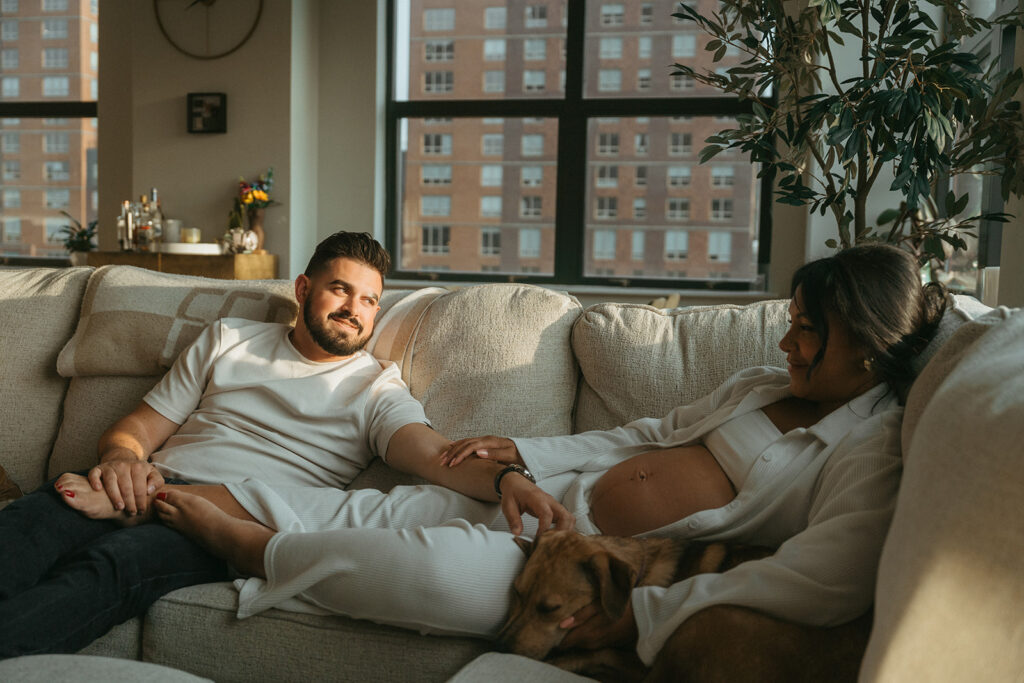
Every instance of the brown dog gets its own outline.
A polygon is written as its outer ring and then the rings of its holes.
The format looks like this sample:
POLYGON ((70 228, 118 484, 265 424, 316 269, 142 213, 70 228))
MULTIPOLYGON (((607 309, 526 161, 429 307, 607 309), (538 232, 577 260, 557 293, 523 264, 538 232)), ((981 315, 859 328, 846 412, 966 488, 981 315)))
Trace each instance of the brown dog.
MULTIPOLYGON (((515 540, 529 558, 516 582, 509 618, 498 637, 501 649, 547 661, 568 670, 610 681, 640 681, 648 672, 633 650, 578 650, 549 657, 568 631, 559 625, 582 608, 595 603, 613 620, 623 614, 634 586, 666 586, 699 573, 721 572, 746 561, 766 557, 772 553, 766 548, 715 543, 691 543, 675 539, 584 536, 576 532, 547 531, 535 542, 515 540)), ((848 625, 830 629, 811 628, 785 622, 742 607, 719 606, 700 611, 681 625, 665 644, 646 680, 661 681, 810 681, 855 679, 870 627, 870 614, 848 625)))

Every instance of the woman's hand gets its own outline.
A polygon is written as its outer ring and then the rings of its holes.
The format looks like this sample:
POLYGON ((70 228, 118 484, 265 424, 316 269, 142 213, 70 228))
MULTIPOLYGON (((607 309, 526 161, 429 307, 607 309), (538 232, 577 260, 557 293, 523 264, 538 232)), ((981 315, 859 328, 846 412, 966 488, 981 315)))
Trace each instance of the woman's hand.
POLYGON ((502 511, 508 521, 511 533, 518 535, 522 533, 523 527, 521 516, 524 512, 538 518, 538 534, 543 532, 553 525, 558 530, 569 530, 574 527, 575 519, 572 514, 553 497, 521 475, 510 473, 503 477, 500 483, 502 495, 500 503, 502 511))
POLYGON ((502 463, 525 465, 513 441, 507 438, 495 436, 484 436, 467 438, 453 442, 441 455, 441 464, 454 468, 467 458, 473 455, 480 458, 502 463))
POLYGON ((614 620, 610 618, 598 603, 592 603, 579 610, 576 614, 564 620, 559 626, 569 631, 557 648, 561 650, 578 648, 591 650, 611 647, 616 648, 635 648, 638 640, 638 631, 632 606, 630 601, 626 607, 622 616, 614 620))

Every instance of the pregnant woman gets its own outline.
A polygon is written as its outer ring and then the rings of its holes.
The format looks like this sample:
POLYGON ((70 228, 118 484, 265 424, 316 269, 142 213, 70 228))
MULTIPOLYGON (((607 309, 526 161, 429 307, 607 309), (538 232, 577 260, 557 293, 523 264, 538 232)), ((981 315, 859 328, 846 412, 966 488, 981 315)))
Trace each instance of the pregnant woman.
MULTIPOLYGON (((217 495, 194 495, 195 487, 164 487, 155 506, 161 521, 196 538, 251 578, 240 582, 240 618, 274 606, 332 612, 437 633, 495 636, 507 615, 511 583, 525 562, 511 535, 522 531, 522 512, 541 517, 539 529, 573 524, 583 533, 736 541, 778 548, 773 556, 744 564, 722 574, 701 574, 667 588, 634 588, 625 619, 606 634, 608 641, 636 643, 638 654, 648 665, 677 626, 697 611, 715 604, 736 604, 809 625, 834 625, 857 617, 870 606, 879 556, 895 503, 900 470, 900 394, 912 382, 911 360, 931 340, 945 307, 941 286, 921 286, 915 261, 908 253, 882 245, 858 246, 803 266, 793 277, 789 329, 778 344, 787 357, 787 369, 761 367, 740 371, 709 395, 660 419, 642 419, 611 430, 548 438, 475 437, 454 442, 440 458, 454 468, 470 457, 504 462, 493 483, 506 518, 494 506, 437 486, 398 487, 389 494, 282 488, 255 481, 229 485, 217 495)), ((581 627, 575 644, 597 645, 581 627)))

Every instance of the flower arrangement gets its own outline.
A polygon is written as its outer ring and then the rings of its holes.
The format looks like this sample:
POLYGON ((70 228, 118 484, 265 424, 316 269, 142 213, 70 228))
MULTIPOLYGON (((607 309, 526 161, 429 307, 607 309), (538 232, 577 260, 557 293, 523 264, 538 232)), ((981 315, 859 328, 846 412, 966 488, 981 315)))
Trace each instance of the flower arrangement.
POLYGON ((267 207, 276 203, 269 197, 273 186, 273 170, 271 166, 265 174, 261 174, 254 182, 248 182, 241 176, 239 180, 239 200, 245 209, 249 210, 267 207))
POLYGON ((74 225, 65 225, 60 227, 60 234, 64 236, 64 245, 68 252, 87 252, 93 250, 96 246, 93 240, 96 237, 98 221, 92 221, 85 227, 74 217, 65 211, 61 211, 62 214, 72 221, 74 225))

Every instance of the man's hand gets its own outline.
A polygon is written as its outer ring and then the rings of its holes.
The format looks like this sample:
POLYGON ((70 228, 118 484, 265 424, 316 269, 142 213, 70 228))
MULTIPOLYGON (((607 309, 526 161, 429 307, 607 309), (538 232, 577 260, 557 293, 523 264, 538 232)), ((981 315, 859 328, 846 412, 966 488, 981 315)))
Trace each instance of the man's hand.
POLYGON ((510 473, 501 478, 500 487, 502 492, 501 509, 509 524, 511 532, 515 535, 521 534, 523 530, 521 515, 525 513, 532 515, 539 520, 538 533, 541 533, 553 525, 560 530, 568 530, 574 528, 575 520, 572 514, 554 498, 524 477, 515 473, 510 473))
POLYGON ((462 439, 454 442, 443 451, 440 458, 440 464, 455 467, 467 458, 474 455, 480 458, 508 464, 525 465, 515 444, 511 439, 495 436, 482 436, 462 439))
POLYGON ((105 490, 114 508, 130 516, 146 514, 149 507, 149 495, 164 484, 164 479, 152 463, 140 460, 133 455, 106 457, 103 462, 91 469, 88 474, 88 479, 93 489, 97 491, 105 490))
POLYGON ((581 609, 574 615, 564 620, 559 626, 569 631, 557 648, 560 650, 577 648, 581 649, 622 648, 635 648, 638 640, 638 632, 631 602, 627 606, 622 616, 615 620, 610 619, 598 603, 593 603, 581 609))

